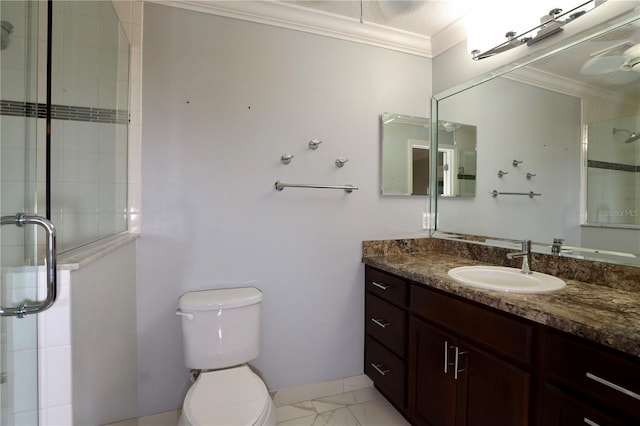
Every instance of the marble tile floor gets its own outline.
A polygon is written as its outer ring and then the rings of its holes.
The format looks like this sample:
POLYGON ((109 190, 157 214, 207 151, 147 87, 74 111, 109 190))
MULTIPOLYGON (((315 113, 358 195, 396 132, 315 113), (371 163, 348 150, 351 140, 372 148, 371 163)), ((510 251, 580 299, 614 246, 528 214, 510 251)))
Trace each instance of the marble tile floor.
POLYGON ((287 405, 276 405, 278 426, 400 426, 410 425, 381 394, 373 387, 364 388, 335 395, 287 405))
MULTIPOLYGON (((370 386, 355 390, 294 403, 278 403, 276 397, 276 413, 278 426, 408 426, 409 424, 381 394, 374 387, 370 386)), ((172 411, 111 424, 106 426, 175 426, 178 422, 179 411, 172 411)))

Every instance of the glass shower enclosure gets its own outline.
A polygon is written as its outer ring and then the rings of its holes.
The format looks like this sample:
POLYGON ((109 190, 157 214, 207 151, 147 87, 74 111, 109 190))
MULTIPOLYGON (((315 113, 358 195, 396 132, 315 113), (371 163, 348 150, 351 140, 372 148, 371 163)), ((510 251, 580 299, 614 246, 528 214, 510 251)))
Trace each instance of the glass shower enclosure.
POLYGON ((0 5, 0 212, 1 218, 0 237, 0 425, 36 425, 40 423, 38 416, 38 353, 37 312, 51 305, 56 298, 56 239, 59 252, 72 250, 127 230, 127 155, 129 44, 111 1, 75 1, 1 0, 0 5))

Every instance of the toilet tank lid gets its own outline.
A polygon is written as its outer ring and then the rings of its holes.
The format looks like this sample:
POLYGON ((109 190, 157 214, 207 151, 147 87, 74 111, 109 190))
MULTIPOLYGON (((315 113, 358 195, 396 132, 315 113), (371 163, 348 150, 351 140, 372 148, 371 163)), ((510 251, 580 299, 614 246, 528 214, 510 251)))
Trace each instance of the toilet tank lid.
POLYGON ((189 292, 182 295, 179 299, 179 309, 184 310, 202 311, 247 306, 261 302, 262 298, 262 292, 258 289, 254 287, 244 287, 240 288, 219 289, 189 292))

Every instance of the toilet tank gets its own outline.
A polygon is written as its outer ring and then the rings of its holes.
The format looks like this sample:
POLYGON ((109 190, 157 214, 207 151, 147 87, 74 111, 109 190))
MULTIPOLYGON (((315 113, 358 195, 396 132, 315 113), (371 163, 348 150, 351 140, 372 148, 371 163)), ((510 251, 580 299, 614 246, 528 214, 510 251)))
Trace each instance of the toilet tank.
POLYGON ((177 314, 182 317, 182 330, 185 365, 191 369, 219 369, 245 363, 259 356, 260 338, 262 292, 254 287, 242 287, 244 288, 223 289, 189 292, 182 295, 179 299, 177 314))

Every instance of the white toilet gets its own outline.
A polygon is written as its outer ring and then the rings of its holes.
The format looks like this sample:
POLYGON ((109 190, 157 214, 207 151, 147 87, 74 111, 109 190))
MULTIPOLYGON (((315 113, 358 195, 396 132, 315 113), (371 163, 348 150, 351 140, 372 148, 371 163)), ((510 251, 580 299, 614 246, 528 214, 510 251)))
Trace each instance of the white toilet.
POLYGON ((245 364, 259 355, 262 292, 254 287, 187 292, 179 298, 179 308, 176 313, 182 317, 182 327, 185 364, 189 369, 203 370, 186 394, 179 422, 179 426, 247 426, 251 425, 274 426, 276 422, 274 404, 263 381, 245 364))

